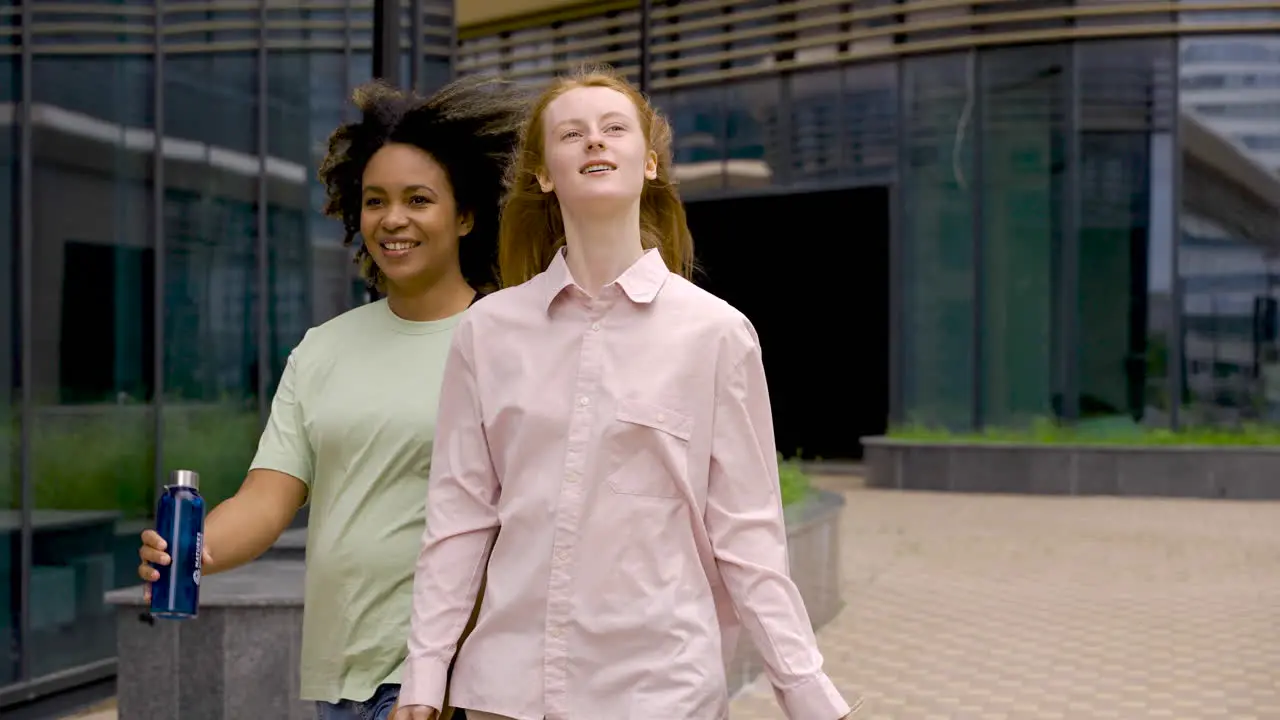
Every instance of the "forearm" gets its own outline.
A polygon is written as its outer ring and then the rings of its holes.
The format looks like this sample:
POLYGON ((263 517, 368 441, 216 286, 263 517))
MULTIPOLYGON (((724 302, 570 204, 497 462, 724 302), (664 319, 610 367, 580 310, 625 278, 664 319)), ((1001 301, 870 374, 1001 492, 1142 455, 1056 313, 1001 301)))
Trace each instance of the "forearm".
POLYGON ((459 643, 475 620, 489 554, 496 532, 496 528, 448 538, 442 543, 426 543, 416 568, 411 628, 408 644, 409 655, 401 696, 411 698, 406 704, 419 704, 439 708, 444 694, 448 666, 456 653, 459 643))
POLYGON ((254 470, 236 495, 216 506, 208 515, 205 525, 205 545, 209 552, 209 563, 201 570, 205 575, 228 571, 252 561, 267 551, 287 528, 305 500, 306 490, 301 481, 282 473, 254 470))

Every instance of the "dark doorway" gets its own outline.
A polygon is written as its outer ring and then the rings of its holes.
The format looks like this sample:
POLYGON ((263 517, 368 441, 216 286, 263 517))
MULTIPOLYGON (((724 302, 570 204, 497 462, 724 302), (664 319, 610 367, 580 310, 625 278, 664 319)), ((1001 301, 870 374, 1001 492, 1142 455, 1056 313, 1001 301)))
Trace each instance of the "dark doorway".
POLYGON ((880 187, 692 202, 686 206, 700 269, 696 282, 736 307, 750 319, 759 334, 769 383, 777 446, 783 455, 834 460, 861 458, 860 436, 882 434, 887 427, 889 389, 889 191, 880 187))
POLYGON ((121 392, 140 402, 150 400, 153 392, 154 294, 154 249, 71 241, 65 242, 60 344, 60 402, 66 404, 116 402, 121 392))

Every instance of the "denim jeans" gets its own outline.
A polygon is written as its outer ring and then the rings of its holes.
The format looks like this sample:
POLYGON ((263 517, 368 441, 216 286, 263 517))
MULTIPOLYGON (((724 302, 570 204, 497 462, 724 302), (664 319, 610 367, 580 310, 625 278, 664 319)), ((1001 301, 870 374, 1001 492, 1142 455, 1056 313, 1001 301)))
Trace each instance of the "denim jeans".
POLYGON ((400 685, 385 684, 378 687, 373 696, 365 701, 343 700, 337 703, 317 702, 317 720, 390 720, 390 716, 399 694, 400 685))

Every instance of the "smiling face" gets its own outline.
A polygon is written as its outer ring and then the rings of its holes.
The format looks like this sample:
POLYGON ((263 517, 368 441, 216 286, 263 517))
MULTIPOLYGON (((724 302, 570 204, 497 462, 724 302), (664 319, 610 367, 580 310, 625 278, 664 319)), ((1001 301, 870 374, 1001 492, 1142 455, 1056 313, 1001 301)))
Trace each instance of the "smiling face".
POLYGON ((657 155, 649 149, 645 132, 634 104, 627 96, 611 88, 593 86, 573 88, 556 97, 543 112, 545 166, 537 177, 543 192, 554 192, 562 206, 568 210, 587 204, 639 201, 646 180, 657 178, 657 155))
POLYGON ((385 277, 389 286, 409 287, 426 284, 457 270, 459 238, 471 231, 470 215, 459 213, 448 176, 444 168, 428 153, 411 145, 392 143, 381 147, 371 158, 364 170, 360 227, 366 249, 385 277))

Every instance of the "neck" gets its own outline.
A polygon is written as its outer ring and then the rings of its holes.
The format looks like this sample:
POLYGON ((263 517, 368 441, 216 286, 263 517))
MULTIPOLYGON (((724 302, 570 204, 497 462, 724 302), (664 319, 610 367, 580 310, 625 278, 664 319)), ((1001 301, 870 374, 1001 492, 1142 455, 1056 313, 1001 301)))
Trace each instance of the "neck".
POLYGON ((574 214, 562 208, 568 253, 566 259, 575 282, 593 297, 606 285, 613 282, 644 254, 640 231, 640 207, 638 199, 625 212, 590 215, 574 214))
POLYGON ((466 309, 474 298, 475 291, 467 284, 460 271, 456 270, 444 277, 415 286, 409 287, 388 283, 386 289, 388 304, 393 313, 403 319, 411 321, 434 321, 455 315, 466 309))

